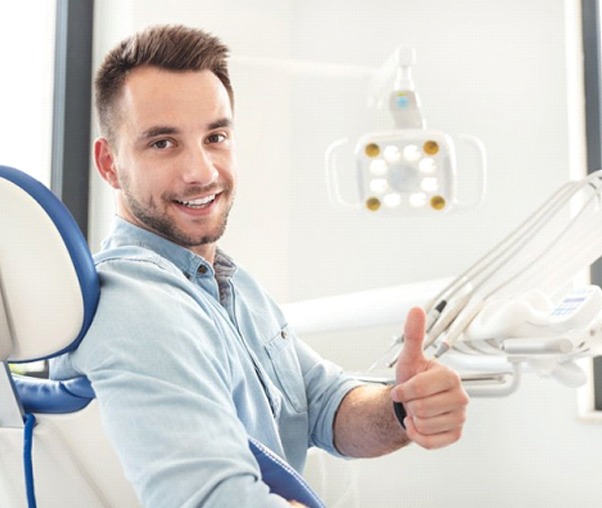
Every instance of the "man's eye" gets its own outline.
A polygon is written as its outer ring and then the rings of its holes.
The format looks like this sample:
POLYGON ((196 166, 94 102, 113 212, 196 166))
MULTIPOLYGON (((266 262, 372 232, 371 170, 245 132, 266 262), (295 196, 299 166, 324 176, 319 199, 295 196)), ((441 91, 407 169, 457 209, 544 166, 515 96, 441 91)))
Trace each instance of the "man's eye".
POLYGON ((152 147, 159 149, 164 149, 168 148, 172 146, 172 142, 166 139, 162 139, 157 141, 153 142, 152 147))
POLYGON ((226 140, 226 136, 222 134, 217 133, 209 136, 208 135, 207 142, 210 143, 220 143, 226 140))

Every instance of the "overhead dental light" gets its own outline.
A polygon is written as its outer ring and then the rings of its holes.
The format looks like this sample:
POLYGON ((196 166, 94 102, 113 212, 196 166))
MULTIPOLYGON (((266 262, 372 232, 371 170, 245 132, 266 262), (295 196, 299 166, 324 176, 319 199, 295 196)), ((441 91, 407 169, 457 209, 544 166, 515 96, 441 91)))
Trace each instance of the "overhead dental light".
POLYGON ((471 202, 460 201, 457 192, 457 163, 456 145, 452 137, 443 132, 426 128, 419 97, 416 92, 411 72, 412 66, 415 62, 415 51, 411 48, 398 48, 375 75, 373 96, 382 96, 383 82, 390 82, 392 73, 394 77, 393 90, 387 94, 389 109, 394 121, 394 130, 364 134, 357 140, 355 148, 355 160, 357 183, 357 200, 343 196, 340 183, 343 173, 350 174, 341 168, 341 161, 349 151, 349 140, 343 139, 330 144, 326 156, 327 182, 330 196, 335 203, 377 214, 410 215, 439 214, 448 212, 455 208, 466 208, 477 204, 483 199, 485 188, 485 153, 483 145, 478 139, 467 135, 462 135, 457 138, 470 145, 476 155, 476 168, 480 183, 479 196, 471 202))

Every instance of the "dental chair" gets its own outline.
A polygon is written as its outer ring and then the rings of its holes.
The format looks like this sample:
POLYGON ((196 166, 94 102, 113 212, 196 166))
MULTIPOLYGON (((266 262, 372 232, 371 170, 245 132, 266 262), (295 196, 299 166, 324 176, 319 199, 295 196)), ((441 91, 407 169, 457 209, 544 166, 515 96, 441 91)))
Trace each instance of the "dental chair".
MULTIPOLYGON (((61 201, 39 182, 16 169, 0 165, 0 508, 36 507, 110 507, 126 508, 141 506, 134 492, 127 481, 117 457, 104 433, 93 389, 85 376, 61 382, 12 373, 19 364, 48 359, 76 348, 93 319, 100 292, 99 282, 88 246, 75 221, 61 201)), ((249 437, 249 445, 261 469, 262 479, 272 491, 287 499, 294 499, 311 507, 322 507, 322 503, 300 475, 260 443, 249 437)))

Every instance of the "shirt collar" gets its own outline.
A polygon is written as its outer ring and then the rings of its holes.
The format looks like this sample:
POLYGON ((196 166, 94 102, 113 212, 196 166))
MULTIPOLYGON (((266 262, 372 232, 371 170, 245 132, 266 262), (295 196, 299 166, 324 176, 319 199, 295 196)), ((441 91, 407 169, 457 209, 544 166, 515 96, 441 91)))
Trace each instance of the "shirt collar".
POLYGON ((192 279, 198 272, 214 277, 216 271, 220 274, 231 277, 236 271, 237 267, 233 260, 218 248, 216 252, 214 267, 207 260, 188 249, 169 240, 155 233, 135 225, 118 216, 114 216, 111 235, 105 239, 102 245, 103 250, 133 245, 149 249, 173 263, 187 276, 192 279))

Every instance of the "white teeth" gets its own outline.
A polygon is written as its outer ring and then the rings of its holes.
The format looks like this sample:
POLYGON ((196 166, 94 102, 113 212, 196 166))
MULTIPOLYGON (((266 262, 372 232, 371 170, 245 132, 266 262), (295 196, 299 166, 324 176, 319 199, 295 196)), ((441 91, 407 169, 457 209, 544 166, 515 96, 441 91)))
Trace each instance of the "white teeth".
POLYGON ((177 202, 183 205, 191 207, 201 207, 206 205, 211 202, 215 199, 215 194, 213 194, 205 197, 189 201, 185 201, 177 200, 177 202))

